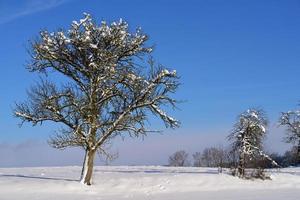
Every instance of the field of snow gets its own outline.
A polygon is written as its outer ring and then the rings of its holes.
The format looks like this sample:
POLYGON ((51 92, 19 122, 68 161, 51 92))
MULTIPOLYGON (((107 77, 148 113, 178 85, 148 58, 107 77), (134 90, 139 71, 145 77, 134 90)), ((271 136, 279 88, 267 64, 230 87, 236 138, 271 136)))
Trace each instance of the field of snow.
POLYGON ((268 180, 264 181, 260 180, 241 180, 226 174, 218 174, 217 169, 209 168, 179 168, 148 166, 146 167, 116 167, 104 166, 95 168, 94 179, 94 186, 82 186, 78 181, 81 169, 80 167, 59 167, 37 168, 0 168, 0 200, 51 200, 55 199, 60 200, 121 200, 125 199, 142 200, 216 200, 265 200, 269 199, 276 200, 299 200, 300 194, 300 168, 290 168, 278 170, 272 170, 270 173, 273 180, 268 180))

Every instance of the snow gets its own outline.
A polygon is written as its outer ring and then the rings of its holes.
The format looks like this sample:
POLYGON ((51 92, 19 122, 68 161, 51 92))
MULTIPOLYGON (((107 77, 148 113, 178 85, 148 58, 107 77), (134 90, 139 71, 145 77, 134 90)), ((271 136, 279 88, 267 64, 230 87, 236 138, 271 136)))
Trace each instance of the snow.
POLYGON ((253 112, 252 111, 251 116, 258 119, 258 115, 255 113, 253 112))
POLYGON ((266 128, 262 125, 260 127, 263 133, 265 133, 266 132, 266 128))
POLYGON ((170 72, 169 70, 165 69, 163 69, 161 73, 161 76, 171 75, 175 76, 177 72, 175 71, 177 70, 174 70, 170 72))
POLYGON ((95 44, 90 44, 90 47, 94 49, 98 49, 98 46, 95 44))
POLYGON ((263 200, 267 199, 278 200, 285 199, 294 200, 299 199, 300 191, 300 168, 288 168, 279 170, 275 169, 269 172, 273 180, 242 180, 227 174, 218 174, 218 169, 214 168, 182 168, 153 166, 141 167, 117 166, 111 167, 107 166, 95 167, 94 181, 94 185, 90 186, 85 186, 79 183, 79 179, 81 167, 72 167, 23 168, 0 168, 0 199, 7 200, 14 200, 18 199, 27 200, 50 200, 54 199, 73 200, 110 200, 112 199, 117 200, 130 199, 135 200, 139 199, 156 200, 183 200, 181 199, 196 200, 202 199, 209 200, 263 200))

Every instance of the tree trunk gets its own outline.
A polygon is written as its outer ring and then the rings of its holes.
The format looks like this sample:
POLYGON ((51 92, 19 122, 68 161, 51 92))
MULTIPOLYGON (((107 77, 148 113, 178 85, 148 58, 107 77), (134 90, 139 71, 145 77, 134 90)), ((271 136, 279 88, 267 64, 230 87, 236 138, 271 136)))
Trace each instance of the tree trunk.
POLYGON ((238 173, 239 177, 244 178, 245 176, 245 160, 244 153, 240 154, 240 155, 238 167, 238 173))
POLYGON ((299 166, 300 166, 300 140, 299 140, 297 148, 297 153, 296 157, 297 155, 296 162, 297 162, 296 165, 299 166))
POLYGON ((81 177, 81 183, 87 185, 91 185, 92 181, 93 168, 94 164, 94 160, 96 152, 96 150, 86 150, 85 158, 84 160, 82 172, 81 177))

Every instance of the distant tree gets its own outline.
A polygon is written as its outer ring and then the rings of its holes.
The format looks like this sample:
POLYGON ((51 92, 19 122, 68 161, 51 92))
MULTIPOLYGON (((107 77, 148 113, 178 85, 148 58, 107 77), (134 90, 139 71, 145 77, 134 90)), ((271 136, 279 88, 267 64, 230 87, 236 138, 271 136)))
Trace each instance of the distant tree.
POLYGON ((216 167, 218 152, 217 154, 217 149, 213 147, 209 147, 211 148, 206 148, 203 150, 202 157, 202 161, 204 165, 204 166, 209 167, 216 167))
POLYGON ((201 167, 202 165, 202 156, 201 152, 196 152, 192 155, 193 157, 194 162, 193 165, 195 167, 201 167))
POLYGON ((296 165, 300 165, 300 111, 291 111, 287 112, 283 112, 279 120, 279 124, 286 127, 286 131, 287 135, 285 138, 285 140, 287 143, 291 143, 295 144, 297 148, 296 151, 297 158, 296 165))
POLYGON ((202 160, 201 158, 202 162, 202 165, 206 167, 213 167, 212 164, 213 160, 212 162, 213 159, 211 153, 210 148, 205 148, 202 153, 202 160))
MULTIPOLYGON (((293 166, 297 164, 297 146, 295 146, 288 150, 283 154, 274 153, 270 154, 270 156, 278 165, 282 167, 286 167, 293 166)), ((268 167, 271 168, 275 166, 270 165, 270 163, 268 163, 268 167)))
POLYGON ((264 153, 262 149, 263 139, 265 137, 267 124, 267 119, 263 110, 259 109, 250 109, 239 115, 238 120, 234 126, 232 132, 229 136, 229 140, 233 142, 231 148, 239 153, 239 158, 237 175, 242 178, 245 178, 245 170, 247 163, 247 161, 257 159, 258 157, 262 157, 270 161, 274 164, 276 164, 269 156, 264 153))
POLYGON ((214 154, 216 154, 215 159, 216 157, 216 164, 219 169, 219 173, 222 173, 224 166, 225 168, 228 162, 228 153, 224 148, 220 146, 221 147, 214 148, 216 149, 216 153, 214 154))
POLYGON ((295 146, 293 147, 289 150, 284 153, 283 158, 283 165, 281 165, 287 167, 291 166, 295 166, 298 165, 298 146, 295 146))
POLYGON ((175 107, 177 101, 170 97, 176 90, 179 84, 176 71, 170 71, 161 65, 157 65, 151 58, 152 47, 146 47, 147 36, 138 29, 134 33, 129 32, 128 24, 122 20, 109 24, 103 21, 98 25, 88 13, 79 22, 73 21, 70 30, 66 31, 61 30, 53 33, 42 31, 38 39, 32 42, 32 47, 31 51, 32 59, 29 64, 28 68, 30 72, 36 72, 47 75, 54 73, 54 77, 60 76, 61 86, 45 78, 49 76, 42 77, 42 81, 28 91, 28 102, 17 104, 14 113, 24 122, 30 122, 35 125, 48 121, 57 122, 63 125, 56 134, 50 138, 49 142, 54 148, 63 149, 69 146, 81 147, 86 151, 81 178, 83 184, 91 185, 94 161, 96 152, 107 154, 105 146, 116 136, 127 133, 131 136, 145 136, 149 131, 145 123, 148 119, 149 114, 153 114, 160 118, 167 127, 175 128, 179 126, 179 122, 162 110, 168 106, 175 107))
POLYGON ((202 165, 202 166, 209 167, 219 167, 221 172, 222 170, 222 168, 225 167, 225 163, 228 162, 228 158, 225 150, 221 147, 208 147, 210 148, 205 148, 203 151, 201 159, 202 165))
POLYGON ((238 164, 239 157, 239 153, 236 149, 232 149, 232 148, 230 145, 226 150, 226 161, 227 165, 226 166, 230 168, 237 168, 238 164))
POLYGON ((178 167, 189 166, 188 153, 182 150, 180 151, 178 151, 174 153, 174 154, 169 157, 169 166, 174 166, 178 167))
MULTIPOLYGON (((284 164, 284 156, 281 155, 277 153, 272 153, 268 155, 270 156, 270 158, 276 162, 276 163, 282 167, 286 166, 284 164)), ((265 167, 270 168, 275 167, 269 163, 265 164, 268 165, 265 167)))

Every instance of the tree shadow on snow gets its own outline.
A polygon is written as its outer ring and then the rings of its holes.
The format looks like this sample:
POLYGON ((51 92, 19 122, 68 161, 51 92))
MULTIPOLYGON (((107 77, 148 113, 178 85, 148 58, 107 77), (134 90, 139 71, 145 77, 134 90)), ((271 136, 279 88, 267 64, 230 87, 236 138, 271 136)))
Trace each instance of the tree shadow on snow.
POLYGON ((33 179, 48 180, 63 181, 78 182, 79 180, 64 178, 57 178, 51 177, 35 176, 21 175, 15 174, 17 175, 13 175, 1 174, 0 177, 9 177, 22 178, 33 179))
POLYGON ((95 172, 101 172, 118 173, 140 173, 153 174, 157 173, 158 174, 218 174, 218 172, 217 170, 199 171, 179 171, 173 170, 175 171, 171 171, 165 170, 167 171, 161 170, 95 170, 95 172))

